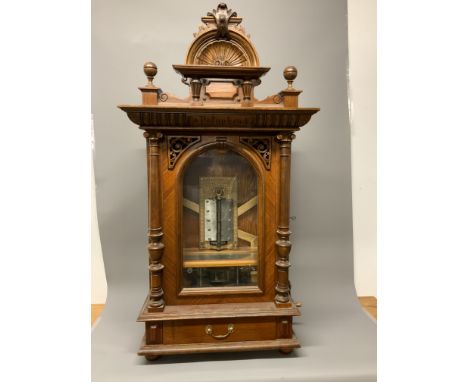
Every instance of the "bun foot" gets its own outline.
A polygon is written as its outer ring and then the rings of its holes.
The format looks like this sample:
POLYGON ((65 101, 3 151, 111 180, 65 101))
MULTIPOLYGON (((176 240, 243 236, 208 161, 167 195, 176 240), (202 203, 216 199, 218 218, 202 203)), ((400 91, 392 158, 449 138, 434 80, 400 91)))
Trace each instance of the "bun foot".
POLYGON ((281 348, 280 347, 279 352, 286 355, 291 353, 293 350, 293 348, 281 348))
POLYGON ((158 355, 145 355, 146 360, 149 361, 154 361, 160 358, 162 356, 158 355))

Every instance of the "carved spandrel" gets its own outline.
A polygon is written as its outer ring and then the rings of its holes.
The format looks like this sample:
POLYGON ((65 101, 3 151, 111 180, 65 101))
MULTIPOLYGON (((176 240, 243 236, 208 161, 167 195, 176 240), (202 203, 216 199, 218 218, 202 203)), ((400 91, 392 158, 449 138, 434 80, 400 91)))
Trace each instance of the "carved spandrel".
POLYGON ((168 168, 172 170, 175 166, 176 162, 179 158, 187 149, 200 141, 200 136, 168 136, 168 168))
POLYGON ((257 154, 259 155, 267 169, 270 170, 271 166, 271 149, 272 141, 270 137, 239 137, 240 142, 254 149, 257 154))

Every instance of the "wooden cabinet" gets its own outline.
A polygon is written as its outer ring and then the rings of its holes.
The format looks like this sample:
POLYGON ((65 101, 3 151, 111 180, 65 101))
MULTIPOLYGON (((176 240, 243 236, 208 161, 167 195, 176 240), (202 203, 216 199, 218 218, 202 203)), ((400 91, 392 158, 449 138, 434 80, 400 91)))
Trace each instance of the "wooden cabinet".
POLYGON ((292 317, 300 314, 298 307, 291 298, 288 272, 291 247, 289 224, 291 145, 296 133, 319 109, 298 107, 299 91, 292 86, 298 71, 292 66, 284 70, 287 88, 262 100, 255 99, 254 91, 270 68, 260 66, 255 47, 241 25, 242 19, 221 3, 217 9, 201 19, 203 23, 190 46, 184 65, 173 65, 190 91, 188 98, 178 98, 152 84, 157 73, 157 66, 149 61, 143 65, 148 84, 139 88, 142 93, 142 105, 119 105, 143 132, 147 143, 149 291, 138 320, 145 323, 145 333, 139 353, 151 361, 161 355, 201 352, 278 349, 286 353, 300 346, 292 331, 292 317))

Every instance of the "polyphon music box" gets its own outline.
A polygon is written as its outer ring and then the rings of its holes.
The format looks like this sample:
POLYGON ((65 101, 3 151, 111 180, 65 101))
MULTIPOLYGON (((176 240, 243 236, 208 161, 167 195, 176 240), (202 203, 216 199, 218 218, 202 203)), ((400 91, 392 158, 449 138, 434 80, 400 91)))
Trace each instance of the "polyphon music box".
POLYGON ((293 332, 292 321, 300 312, 290 293, 291 286, 288 274, 291 246, 289 224, 291 145, 297 131, 320 109, 298 107, 299 90, 292 85, 298 71, 292 65, 284 69, 285 89, 260 101, 253 94, 270 68, 261 66, 256 50, 241 24, 242 18, 222 3, 201 19, 203 23, 190 46, 183 65, 172 65, 188 88, 188 98, 178 98, 153 84, 157 71, 157 65, 149 61, 143 65, 148 83, 140 88, 143 104, 119 106, 144 133, 147 149, 149 292, 137 320, 145 323, 145 332, 138 354, 152 360, 166 354, 260 350, 278 350, 287 354, 300 345, 293 332))

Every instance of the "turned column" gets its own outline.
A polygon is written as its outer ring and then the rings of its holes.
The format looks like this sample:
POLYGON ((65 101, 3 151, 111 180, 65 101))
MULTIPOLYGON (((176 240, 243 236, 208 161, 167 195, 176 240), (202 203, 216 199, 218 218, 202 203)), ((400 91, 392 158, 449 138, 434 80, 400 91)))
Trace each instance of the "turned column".
POLYGON ((295 136, 293 133, 286 133, 277 135, 276 139, 279 143, 280 147, 280 163, 279 210, 279 224, 277 230, 277 236, 276 247, 277 253, 276 260, 277 276, 275 290, 276 290, 275 301, 276 305, 286 307, 291 305, 289 274, 289 266, 290 268, 289 256, 292 244, 289 239, 291 233, 289 229, 290 193, 290 179, 291 157, 291 143, 295 136))
POLYGON ((148 249, 150 262, 149 266, 150 276, 150 286, 149 299, 147 308, 149 312, 162 311, 165 305, 164 297, 164 292, 162 288, 162 277, 164 266, 161 262, 164 250, 162 223, 162 211, 160 161, 160 144, 163 137, 162 133, 144 132, 147 144, 147 162, 148 184, 148 249))

